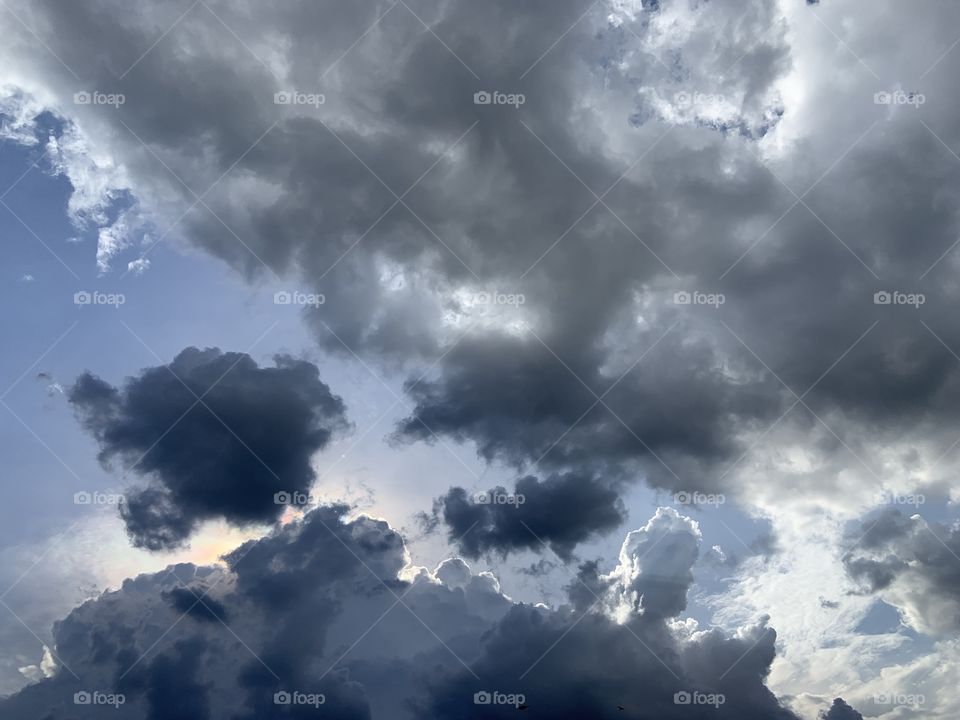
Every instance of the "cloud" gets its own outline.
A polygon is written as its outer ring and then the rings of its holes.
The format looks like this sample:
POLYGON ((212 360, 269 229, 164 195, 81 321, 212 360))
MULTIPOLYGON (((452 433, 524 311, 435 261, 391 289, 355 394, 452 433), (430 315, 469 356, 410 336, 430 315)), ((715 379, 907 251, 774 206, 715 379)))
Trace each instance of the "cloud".
POLYGON ((844 566, 851 577, 866 587, 866 591, 878 593, 886 601, 900 609, 906 622, 918 630, 933 633, 955 633, 960 627, 960 562, 956 559, 960 548, 960 529, 927 521, 919 515, 907 516, 896 508, 887 508, 863 519, 847 535, 853 541, 860 539, 844 558, 844 566))
POLYGON ((221 517, 236 525, 269 522, 278 518, 286 506, 274 501, 276 492, 307 494, 315 476, 310 464, 311 455, 327 446, 335 434, 347 427, 344 404, 320 379, 315 365, 286 356, 277 356, 273 367, 260 367, 247 354, 187 347, 168 364, 146 369, 118 388, 87 372, 70 387, 68 395, 84 426, 100 445, 99 459, 106 464, 116 459, 123 467, 147 478, 149 483, 128 493, 121 512, 134 545, 156 550, 182 545, 201 521, 221 517))
POLYGON ((476 558, 489 553, 504 555, 528 549, 540 551, 545 544, 563 559, 569 559, 577 544, 597 534, 611 531, 625 520, 626 510, 616 491, 597 479, 572 473, 552 475, 543 480, 530 476, 519 479, 510 493, 503 487, 496 487, 469 498, 464 488, 454 487, 437 500, 434 511, 435 517, 441 515, 448 528, 448 537, 466 557, 476 558))
MULTIPOLYGON (((228 553, 225 567, 170 566, 163 572, 134 578, 75 609, 53 629, 60 670, 0 702, 3 716, 85 720, 103 714, 103 706, 73 704, 75 692, 124 697, 115 717, 279 718, 312 717, 314 705, 275 702, 277 692, 301 699, 324 695, 323 712, 346 718, 462 717, 475 712, 474 694, 482 692, 520 693, 537 713, 619 718, 618 704, 633 712, 654 712, 659 717, 755 717, 761 720, 797 720, 763 685, 774 655, 775 634, 762 620, 729 637, 716 629, 701 631, 693 621, 669 622, 683 603, 655 601, 617 621, 596 608, 586 613, 567 605, 554 609, 511 602, 490 573, 475 574, 463 560, 443 561, 434 572, 408 566, 403 539, 383 521, 362 516, 348 521, 345 506, 322 507, 228 553), (199 597, 216 615, 185 619, 189 597, 199 597)), ((661 576, 668 556, 640 564, 638 555, 664 531, 668 547, 685 537, 695 551, 700 539, 694 522, 663 509, 635 536, 625 541, 620 573, 646 596, 662 597, 651 581, 661 576)), ((495 704, 482 709, 493 718, 517 709, 495 704)), ((620 591, 612 586, 607 598, 611 603, 620 591)))
POLYGON ((842 698, 838 698, 834 700, 832 705, 828 711, 824 711, 821 715, 822 720, 863 720, 863 716, 849 705, 842 698))
MULTIPOLYGON (((952 6, 921 14, 887 1, 855 16, 839 3, 811 9, 772 2, 753 3, 747 11, 720 3, 601 3, 585 12, 581 2, 354 3, 350 8, 213 2, 192 8, 160 6, 134 15, 120 0, 99 0, 79 6, 14 2, 15 8, 80 80, 34 42, 17 42, 6 49, 59 112, 73 117, 96 148, 110 148, 145 213, 177 222, 176 235, 248 276, 294 276, 327 300, 303 315, 325 349, 395 368, 438 364, 427 380, 406 385, 414 410, 397 428, 397 437, 411 442, 444 438, 475 444, 481 456, 541 476, 574 472, 601 495, 639 478, 670 490, 742 491, 747 465, 770 447, 761 441, 774 423, 845 470, 860 469, 861 444, 931 444, 955 415, 959 365, 948 349, 960 347, 949 313, 958 291, 950 279, 955 241, 958 167, 930 130, 951 147, 956 141, 950 108, 931 101, 918 108, 874 104, 886 78, 925 74, 915 47, 951 43, 952 6), (73 93, 94 88, 126 95, 120 107, 73 104, 73 93), (474 103, 474 94, 485 89, 525 95, 520 108, 474 103), (274 95, 292 90, 325 96, 323 104, 276 104, 274 95), (874 293, 924 294, 924 305, 874 304, 874 293), (862 29, 848 40, 856 54, 840 53, 826 27, 862 29), (156 28, 170 28, 185 10, 188 15, 155 48, 156 28), (185 213, 205 190, 205 210, 185 213)), ((952 53, 924 78, 924 93, 949 97, 952 53)), ((764 487, 793 486, 776 475, 764 478, 764 487)))

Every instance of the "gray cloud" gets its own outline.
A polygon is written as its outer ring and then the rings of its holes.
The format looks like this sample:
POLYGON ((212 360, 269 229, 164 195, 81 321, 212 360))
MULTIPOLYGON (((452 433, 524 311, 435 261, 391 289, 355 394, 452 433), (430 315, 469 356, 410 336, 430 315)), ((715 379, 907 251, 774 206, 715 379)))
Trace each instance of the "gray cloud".
MULTIPOLYGON (((957 133, 947 80, 957 57, 948 55, 923 87, 941 100, 904 112, 872 103, 877 83, 850 57, 856 83, 816 76, 816 117, 785 107, 780 86, 807 47, 792 47, 787 20, 773 1, 735 9, 719 3, 648 3, 632 9, 601 4, 585 14, 580 2, 356 4, 349 9, 323 5, 268 8, 214 2, 196 9, 167 39, 124 73, 153 41, 152 27, 168 27, 189 5, 156 8, 134 20, 121 2, 101 0, 67 8, 50 1, 25 10, 57 55, 89 85, 127 93, 120 109, 72 108, 93 133, 108 131, 148 202, 163 210, 193 206, 196 198, 158 164, 157 157, 198 193, 229 171, 204 202, 182 220, 186 238, 251 276, 273 271, 298 276, 326 294, 327 304, 305 315, 326 348, 400 364, 438 357, 458 334, 450 315, 474 315, 462 292, 523 292, 522 309, 496 308, 441 363, 438 378, 410 389, 417 408, 400 430, 404 437, 423 440, 430 432, 476 442, 483 457, 551 466, 636 462, 655 484, 716 483, 718 463, 728 464, 743 448, 741 434, 767 426, 794 400, 751 351, 819 412, 841 411, 854 427, 892 433, 933 423, 956 408, 956 359, 916 321, 920 316, 954 348, 960 345, 946 314, 957 292, 945 278, 952 255, 927 276, 926 269, 954 242, 957 166, 919 119, 950 144, 957 133), (929 295, 921 313, 911 308, 874 306, 874 292, 899 288, 929 295), (674 291, 724 292, 721 311, 672 305, 674 291), (274 105, 275 91, 323 91, 327 101, 319 108, 274 105), (526 94, 522 108, 473 104, 473 94, 485 88, 526 94), (788 133, 789 164, 755 141, 774 131, 788 133), (661 343, 625 379, 615 380, 654 342, 661 343), (529 324, 548 349, 526 330, 504 330, 514 320, 529 324), (775 178, 808 195, 801 206, 775 178), (605 398, 621 424, 582 384, 605 398), (746 350, 717 319, 745 341, 746 350)), ((942 36, 954 9, 920 14, 883 2, 861 24, 916 27, 892 45, 860 38, 857 55, 883 75, 914 64, 911 41, 942 36)), ((51 58, 40 58, 51 84, 69 98, 77 83, 51 58)), ((801 408, 791 419, 801 430, 814 422, 801 408)), ((812 10, 790 22, 816 24, 812 10)))
MULTIPOLYGON (((667 626, 685 603, 664 599, 659 582, 666 576, 676 577, 680 596, 686 593, 699 539, 695 523, 665 509, 625 542, 619 564, 610 577, 629 580, 628 584, 606 581, 570 585, 600 594, 588 612, 568 606, 553 609, 510 602, 489 573, 474 574, 461 559, 446 560, 432 574, 421 568, 406 580, 399 577, 406 563, 403 539, 384 522, 363 517, 347 521, 345 507, 322 507, 258 540, 251 540, 226 556, 226 567, 172 566, 157 574, 141 575, 77 608, 53 629, 59 672, 0 702, 2 716, 84 720, 101 715, 103 706, 73 704, 74 692, 123 693, 124 703, 111 712, 118 718, 289 718, 313 716, 313 706, 277 705, 275 692, 324 693, 323 712, 346 718, 462 717, 476 711, 473 694, 486 690, 523 692, 532 711, 566 718, 582 712, 598 717, 619 717, 618 704, 635 714, 652 713, 658 717, 755 717, 765 720, 796 720, 763 685, 774 655, 775 633, 762 621, 731 638, 718 630, 692 633, 667 626), (602 609, 637 591, 644 599, 616 623, 602 609), (674 693, 724 694, 720 707, 676 704, 674 693), (186 621, 188 594, 216 611, 199 621, 186 621), (667 548, 686 542, 690 551, 654 553, 649 545, 660 539, 667 548)), ((492 706, 483 710, 494 717, 516 709, 492 706)))
POLYGON ((100 461, 119 460, 122 466, 150 479, 149 485, 131 490, 120 510, 134 544, 153 550, 174 547, 185 542, 200 521, 220 517, 238 525, 275 520, 285 508, 273 498, 279 491, 307 493, 315 476, 310 464, 311 455, 327 446, 334 433, 346 427, 344 403, 320 379, 316 365, 278 355, 275 367, 260 367, 246 354, 186 348, 170 364, 146 369, 119 389, 87 372, 77 380, 67 395, 86 428, 100 444, 100 461))
POLYGON ((437 501, 434 513, 441 516, 448 528, 448 537, 466 557, 476 558, 488 553, 503 555, 526 549, 540 551, 545 543, 562 558, 568 559, 577 544, 596 534, 611 531, 626 519, 626 510, 616 491, 596 479, 570 473, 550 476, 542 481, 530 475, 517 481, 512 492, 503 487, 496 487, 470 498, 463 488, 453 487, 437 501))
POLYGON ((909 618, 925 627, 946 632, 955 632, 960 626, 960 562, 957 558, 960 551, 960 531, 954 527, 946 527, 939 523, 928 522, 919 515, 907 516, 896 509, 889 508, 861 520, 847 535, 853 540, 860 540, 843 558, 845 568, 853 579, 865 585, 866 591, 882 593, 893 604, 905 610, 909 618))
POLYGON ((863 716, 849 705, 842 698, 836 698, 829 710, 821 713, 822 720, 863 720, 863 716))

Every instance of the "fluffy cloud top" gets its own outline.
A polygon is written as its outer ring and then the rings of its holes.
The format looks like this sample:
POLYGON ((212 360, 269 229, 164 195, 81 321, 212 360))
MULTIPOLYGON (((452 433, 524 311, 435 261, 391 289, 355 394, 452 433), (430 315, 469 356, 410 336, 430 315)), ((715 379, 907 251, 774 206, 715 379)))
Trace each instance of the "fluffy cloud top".
POLYGON ((384 522, 366 517, 348 520, 345 506, 324 507, 228 553, 225 567, 172 566, 155 575, 141 575, 77 608, 54 628, 59 671, 0 703, 0 716, 82 720, 101 716, 108 697, 118 706, 111 715, 122 718, 312 718, 318 710, 305 699, 323 697, 322 712, 344 718, 511 717, 518 705, 476 705, 475 697, 521 694, 530 711, 547 716, 612 718, 649 713, 662 718, 757 718, 761 720, 796 720, 763 684, 775 655, 775 633, 762 622, 730 635, 670 621, 681 612, 700 538, 695 522, 662 508, 646 526, 627 537, 619 565, 589 611, 566 605, 556 609, 512 603, 490 574, 474 574, 461 559, 446 560, 433 572, 408 566, 403 539, 384 522), (617 621, 604 611, 623 593, 640 599, 617 621), (652 554, 654 544, 685 547, 685 552, 652 554))

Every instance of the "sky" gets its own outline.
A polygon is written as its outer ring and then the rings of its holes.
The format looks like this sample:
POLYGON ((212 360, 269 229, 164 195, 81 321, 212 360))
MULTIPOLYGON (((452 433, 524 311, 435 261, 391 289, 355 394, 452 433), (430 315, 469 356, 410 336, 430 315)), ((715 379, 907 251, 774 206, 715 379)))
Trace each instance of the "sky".
POLYGON ((268 4, 241 1, 0 0, 0 338, 0 719, 416 718, 559 717, 800 720, 954 718, 960 715, 960 528, 954 479, 960 460, 960 336, 953 311, 960 297, 960 113, 953 80, 960 68, 960 9, 954 3, 832 0, 325 0, 268 4))

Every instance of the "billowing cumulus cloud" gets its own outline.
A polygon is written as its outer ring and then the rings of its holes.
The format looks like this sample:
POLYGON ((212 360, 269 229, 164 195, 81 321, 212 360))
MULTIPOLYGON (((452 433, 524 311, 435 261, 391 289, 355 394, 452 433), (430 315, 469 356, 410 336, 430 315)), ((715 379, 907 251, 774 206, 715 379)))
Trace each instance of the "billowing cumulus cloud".
POLYGON ((123 467, 147 478, 148 485, 131 489, 120 509, 134 544, 153 550, 174 547, 186 541, 199 522, 220 517, 238 525, 273 521, 285 508, 274 501, 276 492, 308 492, 315 475, 310 464, 311 455, 327 446, 334 434, 346 427, 344 403, 320 380, 317 366, 285 356, 277 356, 274 367, 261 367, 246 354, 191 348, 184 349, 169 364, 148 368, 118 388, 89 373, 80 376, 67 393, 85 427, 99 442, 101 462, 117 460, 123 467))
POLYGON ((538 715, 612 718, 647 713, 666 718, 755 717, 761 720, 795 720, 763 683, 775 654, 775 633, 762 621, 729 636, 716 629, 700 630, 694 621, 671 622, 682 610, 700 538, 695 522, 662 508, 643 529, 630 533, 612 577, 623 582, 602 583, 592 610, 512 603, 489 573, 476 574, 460 558, 443 561, 434 572, 408 566, 403 539, 382 520, 346 517, 347 507, 323 507, 227 554, 225 567, 172 566, 157 574, 141 575, 77 608, 55 628, 58 671, 0 703, 2 717, 42 717, 54 720, 100 718, 106 702, 116 718, 300 718, 322 713, 347 718, 465 717, 480 712, 493 718, 515 713, 520 702, 538 715), (619 620, 604 612, 623 593, 639 599, 619 620), (653 544, 684 548, 684 552, 653 554, 653 544), (502 695, 518 695, 511 706, 499 704, 502 695), (677 587, 664 594, 663 581, 677 587))
MULTIPOLYGON (((960 6, 808 1, 584 0, 403 0, 266 4, 245 0, 175 0, 138 8, 120 0, 5 0, 3 65, 31 103, 70 120, 50 153, 74 187, 74 214, 95 216, 114 187, 131 193, 131 213, 100 234, 99 267, 160 265, 141 229, 217 258, 255 285, 264 279, 326 296, 302 315, 323 350, 405 378, 411 408, 390 436, 399 443, 461 442, 520 479, 494 493, 535 498, 524 503, 482 503, 460 486, 441 494, 432 517, 468 559, 547 548, 569 561, 580 546, 622 525, 629 483, 642 481, 658 489, 722 493, 771 519, 785 557, 766 569, 724 547, 708 561, 735 574, 750 614, 775 595, 778 636, 802 643, 778 678, 771 629, 678 638, 673 621, 689 595, 693 528, 664 512, 629 538, 617 571, 584 562, 568 599, 578 612, 601 606, 576 625, 568 610, 517 607, 468 623, 437 633, 478 668, 511 668, 536 657, 504 655, 511 633, 537 648, 580 642, 584 657, 603 662, 587 629, 618 650, 627 627, 665 657, 647 669, 649 703, 664 717, 675 677, 716 690, 728 683, 699 660, 756 645, 733 671, 743 692, 718 711, 758 717, 783 711, 761 689, 766 672, 799 695, 816 675, 816 712, 868 676, 911 684, 945 646, 896 670, 860 634, 833 632, 860 623, 840 585, 851 578, 895 607, 920 632, 955 632, 955 529, 890 513, 841 544, 837 527, 867 510, 876 494, 894 484, 949 483, 957 468, 954 430, 960 398, 960 329, 955 321, 960 263, 960 118, 956 97, 960 6), (117 107, 73 99, 91 92, 123 94, 117 107), (82 136, 98 163, 87 164, 74 139, 82 136), (97 185, 95 167, 116 172, 114 183, 97 185), (845 663, 843 645, 874 663, 845 663)), ((166 454, 146 450, 160 435, 127 414, 128 392, 86 376, 74 389, 75 403, 109 457, 149 475, 122 511, 136 543, 155 549, 181 544, 201 520, 222 516, 239 525, 276 518, 269 491, 304 488, 311 480, 308 457, 330 441, 287 415, 236 434, 277 450, 281 485, 196 407, 197 427, 166 454), (210 480, 200 440, 223 452, 210 480), (208 495, 236 482, 256 491, 228 497, 208 495)), ((246 548, 284 561, 230 569, 237 597, 309 616, 366 620, 366 609, 310 595, 288 567, 314 568, 314 557, 267 541, 246 548)), ((404 656, 360 655, 347 676, 333 671, 323 680, 348 715, 389 706, 411 681, 404 656)), ((468 672, 436 680, 414 699, 421 714, 458 715, 449 695, 476 684, 468 672)), ((182 624, 191 634, 228 626, 244 637, 244 609, 219 596, 223 611, 194 609, 182 624)), ((293 619, 255 646, 279 664, 310 643, 293 619)), ((497 608, 492 578, 471 579, 452 561, 418 587, 475 587, 497 608)), ((207 635, 156 666, 144 660, 142 687, 210 647, 207 635)), ((274 678, 252 664, 242 688, 255 715, 274 678)), ((604 716, 609 696, 565 693, 566 707, 604 716)), ((223 693, 201 677, 192 696, 208 695, 191 712, 217 714, 223 693)), ((333 434, 344 415, 323 387, 319 429, 333 434)), ((3 136, 29 138, 29 115, 14 107, 3 136)), ((162 586, 156 612, 174 612, 190 597, 162 586)), ((190 398, 168 378, 157 414, 190 398)), ((550 653, 542 662, 573 687, 575 680, 550 653)), ((260 407, 245 385, 235 393, 241 408, 260 407)), ((613 682, 626 711, 641 698, 613 682)), ((298 680, 304 664, 277 674, 298 680)))

